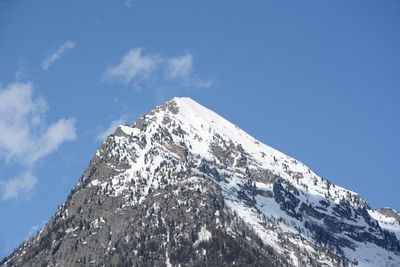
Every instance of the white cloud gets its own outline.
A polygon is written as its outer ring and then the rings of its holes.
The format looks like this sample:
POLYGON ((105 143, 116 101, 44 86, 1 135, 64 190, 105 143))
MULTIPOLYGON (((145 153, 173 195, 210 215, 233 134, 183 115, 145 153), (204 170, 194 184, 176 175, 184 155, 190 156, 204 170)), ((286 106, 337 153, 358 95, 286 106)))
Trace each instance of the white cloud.
POLYGON ((60 46, 54 53, 48 55, 42 63, 42 68, 43 70, 47 70, 54 62, 58 60, 69 50, 73 49, 75 46, 75 42, 68 40, 60 46))
POLYGON ((36 184, 37 182, 37 178, 28 171, 19 176, 16 177, 7 181, 0 181, 0 187, 2 195, 3 200, 8 200, 13 198, 17 198, 21 196, 21 194, 26 194, 30 192, 36 184))
POLYGON ((75 123, 75 119, 71 118, 65 119, 64 118, 50 125, 37 142, 36 153, 32 154, 30 158, 31 161, 34 162, 43 157, 57 150, 60 145, 66 141, 71 141, 75 140, 76 136, 75 123))
POLYGON ((182 56, 174 57, 164 57, 157 54, 144 53, 142 48, 133 48, 126 54, 122 58, 121 62, 117 65, 108 67, 104 74, 103 79, 105 81, 137 85, 146 82, 152 82, 156 83, 156 87, 166 87, 167 84, 176 83, 180 84, 187 88, 208 88, 212 86, 212 80, 203 80, 196 76, 194 72, 193 57, 191 54, 187 53, 182 56))
POLYGON ((180 79, 184 79, 188 78, 192 74, 193 68, 193 58, 191 54, 187 54, 180 57, 177 57, 168 59, 167 63, 166 72, 167 77, 174 79, 178 78, 180 79))
POLYGON ((104 80, 113 81, 119 81, 125 83, 129 83, 135 79, 142 80, 148 78, 153 71, 157 68, 160 63, 160 58, 156 55, 143 55, 141 47, 132 49, 126 54, 123 57, 120 64, 108 68, 104 74, 104 80))
POLYGON ((212 86, 212 80, 204 80, 197 77, 193 74, 193 59, 192 55, 188 53, 180 57, 171 58, 167 60, 166 71, 165 75, 168 79, 180 81, 182 83, 187 87, 191 87, 198 88, 202 87, 204 88, 208 88, 212 86))
POLYGON ((97 134, 96 139, 99 141, 103 141, 106 137, 115 132, 116 128, 120 125, 122 125, 126 124, 127 120, 125 117, 122 117, 118 119, 113 121, 112 121, 108 127, 97 134))
POLYGON ((13 159, 24 165, 32 165, 38 160, 56 150, 63 142, 74 140, 76 136, 75 131, 75 122, 74 118, 62 119, 46 127, 44 122, 45 114, 48 108, 46 101, 42 97, 33 97, 33 85, 30 83, 14 83, 9 85, 4 89, 0 91, 0 156, 6 159, 7 161, 13 159))
POLYGON ((30 174, 37 161, 53 152, 57 150, 62 143, 76 139, 75 118, 63 118, 49 125, 45 125, 45 115, 48 109, 47 102, 39 96, 34 96, 34 89, 32 83, 11 83, 4 89, 0 88, 0 158, 7 162, 12 162, 20 165, 26 170, 27 174, 2 183, 3 199, 13 198, 15 194, 31 189, 34 185, 36 180, 32 174, 30 174))

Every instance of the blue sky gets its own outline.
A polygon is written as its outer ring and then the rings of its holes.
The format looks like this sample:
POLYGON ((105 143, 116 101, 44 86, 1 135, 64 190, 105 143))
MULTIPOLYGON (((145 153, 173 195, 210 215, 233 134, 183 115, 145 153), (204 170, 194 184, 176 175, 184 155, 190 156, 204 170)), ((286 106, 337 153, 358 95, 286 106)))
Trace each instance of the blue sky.
POLYGON ((400 144, 400 3, 396 1, 108 1, 22 1, 0 0, 0 257, 4 256, 42 225, 65 199, 80 177, 107 130, 113 125, 133 122, 136 117, 174 96, 189 96, 220 114, 263 142, 305 163, 322 176, 361 195, 375 208, 389 206, 400 210, 400 181, 398 172, 400 144))

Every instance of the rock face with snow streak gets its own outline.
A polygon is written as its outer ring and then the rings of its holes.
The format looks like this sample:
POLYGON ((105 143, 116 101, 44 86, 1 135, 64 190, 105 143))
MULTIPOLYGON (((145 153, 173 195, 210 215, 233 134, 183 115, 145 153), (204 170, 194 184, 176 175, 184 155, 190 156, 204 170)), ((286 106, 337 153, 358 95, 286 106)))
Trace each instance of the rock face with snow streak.
POLYGON ((335 185, 320 177, 302 163, 259 142, 237 127, 189 98, 175 98, 138 119, 132 126, 121 126, 102 143, 79 182, 66 201, 42 230, 2 261, 1 266, 219 266, 227 265, 251 266, 400 266, 400 215, 392 209, 371 210, 367 202, 355 193, 335 185))

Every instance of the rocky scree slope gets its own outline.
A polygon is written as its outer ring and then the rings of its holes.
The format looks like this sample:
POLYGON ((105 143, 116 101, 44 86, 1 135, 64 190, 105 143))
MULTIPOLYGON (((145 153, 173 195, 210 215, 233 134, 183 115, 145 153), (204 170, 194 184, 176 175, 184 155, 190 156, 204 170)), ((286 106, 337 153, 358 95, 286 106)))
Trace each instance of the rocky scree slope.
POLYGON ((76 187, 46 226, 1 262, 1 266, 221 266, 229 265, 250 266, 400 266, 400 215, 391 209, 372 210, 367 202, 355 193, 335 185, 319 176, 302 163, 261 143, 218 115, 188 98, 175 98, 141 117, 132 126, 121 126, 102 143, 76 187))

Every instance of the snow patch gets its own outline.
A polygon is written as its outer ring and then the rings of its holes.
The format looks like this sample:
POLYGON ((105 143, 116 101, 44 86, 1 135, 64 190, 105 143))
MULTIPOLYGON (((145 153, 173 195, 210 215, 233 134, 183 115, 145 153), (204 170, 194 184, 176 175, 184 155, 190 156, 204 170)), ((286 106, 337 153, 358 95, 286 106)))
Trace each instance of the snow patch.
POLYGON ((194 242, 193 246, 196 247, 202 242, 206 242, 210 240, 212 236, 211 232, 206 229, 206 225, 203 225, 198 233, 198 239, 194 242))

